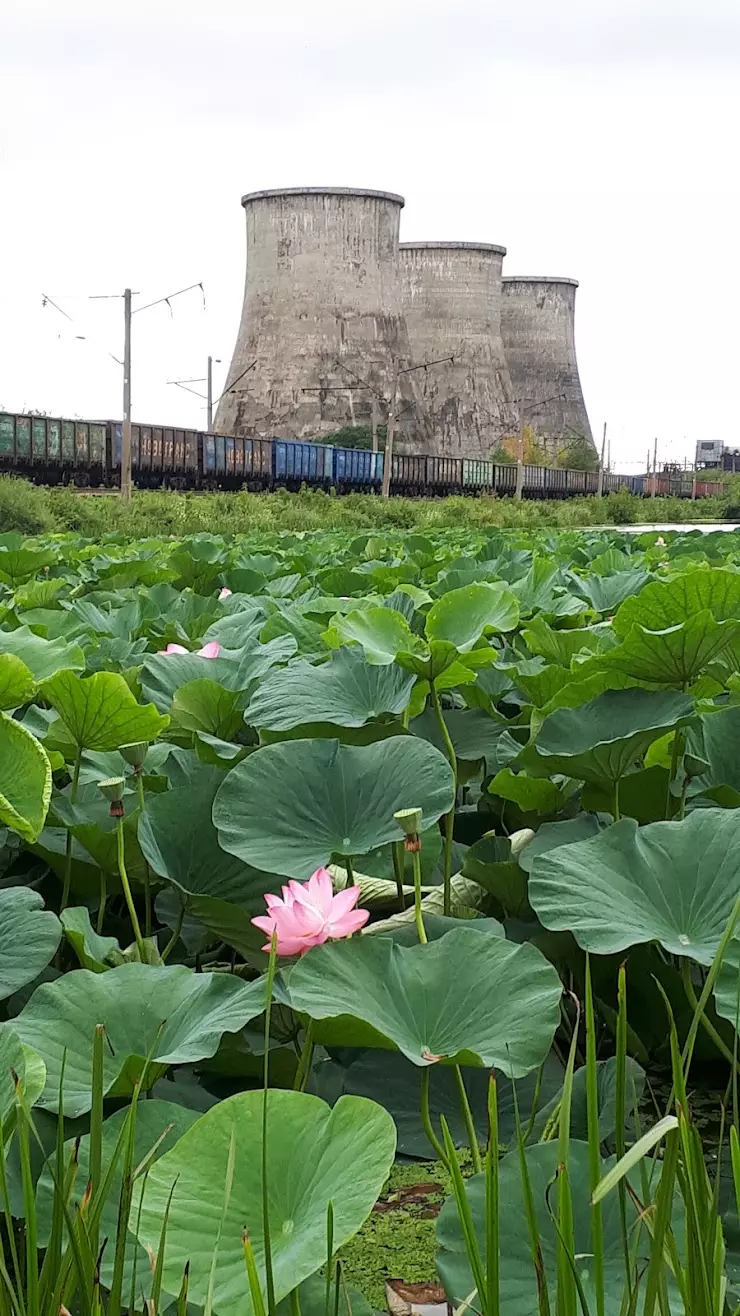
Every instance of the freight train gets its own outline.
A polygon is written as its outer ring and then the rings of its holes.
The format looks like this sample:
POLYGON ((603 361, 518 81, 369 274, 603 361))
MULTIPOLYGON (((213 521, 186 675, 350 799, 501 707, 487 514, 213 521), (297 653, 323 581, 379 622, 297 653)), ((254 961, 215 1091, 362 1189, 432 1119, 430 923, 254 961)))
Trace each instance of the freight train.
MULTIPOLYGON (((132 475, 137 488, 168 487, 177 490, 296 490, 304 486, 348 492, 380 492, 383 476, 384 454, 312 442, 267 438, 232 437, 181 428, 138 424, 132 426, 132 475)), ((122 422, 69 420, 33 415, 0 413, 0 471, 20 475, 40 484, 69 484, 86 487, 114 487, 120 483, 122 422)), ((483 460, 393 453, 390 492, 410 496, 478 495, 483 494, 514 495, 517 477, 516 466, 483 460)), ((597 494, 598 473, 570 469, 524 465, 522 496, 531 499, 560 498, 597 494)), ((717 492, 717 483, 698 480, 694 490, 692 474, 670 473, 653 477, 604 474, 604 493, 624 490, 639 495, 656 494, 703 497, 717 492)))

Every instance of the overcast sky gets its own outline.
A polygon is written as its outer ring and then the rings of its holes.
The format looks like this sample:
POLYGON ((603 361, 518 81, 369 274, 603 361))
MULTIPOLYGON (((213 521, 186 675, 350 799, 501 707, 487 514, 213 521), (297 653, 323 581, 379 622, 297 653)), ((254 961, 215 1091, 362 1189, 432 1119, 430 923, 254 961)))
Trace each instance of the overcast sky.
POLYGON ((122 301, 87 299, 133 287, 141 304, 202 280, 206 309, 199 290, 134 318, 133 419, 204 425, 203 403, 165 381, 203 375, 207 353, 223 360, 214 370, 217 391, 223 382, 240 317, 246 256, 241 194, 265 187, 326 184, 389 189, 405 195, 401 239, 459 239, 503 243, 508 249, 504 271, 578 277, 576 330, 581 377, 595 435, 608 419, 614 466, 635 471, 656 434, 663 458, 691 457, 698 437, 740 442, 737 423, 739 269, 740 6, 733 0, 363 0, 207 0, 2 0, 0 7, 0 406, 85 416, 120 416, 121 370, 108 354, 122 351, 122 301), (50 296, 73 320, 41 302, 50 296))

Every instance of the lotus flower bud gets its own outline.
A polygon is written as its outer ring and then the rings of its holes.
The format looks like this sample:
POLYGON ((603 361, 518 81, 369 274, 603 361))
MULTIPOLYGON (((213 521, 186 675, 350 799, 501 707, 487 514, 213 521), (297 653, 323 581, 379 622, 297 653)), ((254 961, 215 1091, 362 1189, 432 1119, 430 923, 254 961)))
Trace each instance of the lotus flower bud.
POLYGON ((109 816, 116 818, 124 817, 123 797, 125 786, 125 781, 123 777, 104 779, 98 782, 99 789, 110 802, 109 816))
POLYGON ((137 770, 143 766, 149 747, 146 742, 138 742, 118 747, 119 751, 126 762, 137 770))
POLYGON ((422 826, 422 810, 417 807, 401 810, 394 814, 394 819, 405 834, 404 847, 406 851, 411 853, 418 852, 421 848, 421 842, 419 834, 422 826))

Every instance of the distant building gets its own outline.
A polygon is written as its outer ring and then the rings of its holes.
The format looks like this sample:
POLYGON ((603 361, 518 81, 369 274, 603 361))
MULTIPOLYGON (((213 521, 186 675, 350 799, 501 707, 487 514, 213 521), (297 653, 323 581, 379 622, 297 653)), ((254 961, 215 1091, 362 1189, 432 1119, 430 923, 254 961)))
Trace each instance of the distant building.
POLYGON ((740 473, 740 449, 727 446, 722 440, 711 440, 696 442, 695 462, 697 469, 706 469, 711 468, 740 473))

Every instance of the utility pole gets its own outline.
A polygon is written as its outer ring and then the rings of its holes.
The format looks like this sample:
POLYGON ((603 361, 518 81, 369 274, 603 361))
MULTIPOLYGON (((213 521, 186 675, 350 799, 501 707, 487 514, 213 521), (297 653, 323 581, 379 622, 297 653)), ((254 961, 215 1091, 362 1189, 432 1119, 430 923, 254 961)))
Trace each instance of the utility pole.
POLYGON ((372 453, 378 454, 378 415, 377 398, 374 392, 372 398, 372 453))
POLYGON ((607 438, 607 421, 604 422, 598 478, 597 495, 600 499, 603 495, 604 469, 605 454, 607 438))
POLYGON ((516 483, 514 495, 514 500, 521 501, 523 492, 524 468, 523 458, 524 456, 524 429, 523 424, 520 428, 517 443, 517 457, 516 464, 517 468, 516 477, 516 483))
POLYGON ((651 497, 655 498, 657 489, 657 453, 658 441, 657 436, 654 441, 653 458, 653 482, 652 486, 651 497))
POLYGON ((122 499, 127 502, 131 502, 132 490, 132 455, 131 432, 131 321, 132 317, 131 300, 132 295, 130 287, 124 290, 124 352, 123 375, 123 412, 120 489, 122 499))
POLYGON ((391 472, 395 426, 399 372, 397 361, 394 357, 390 399, 384 457, 382 488, 382 497, 387 500, 390 495, 391 472))
POLYGON ((207 432, 211 434, 213 427, 213 399, 212 376, 212 368, 213 360, 210 354, 207 358, 207 420, 207 432))
POLYGON ((697 496, 697 473, 696 466, 695 462, 693 467, 692 484, 692 489, 691 496, 692 500, 695 500, 697 496))
POLYGON ((611 474, 611 443, 609 438, 607 445, 607 471, 611 474))

